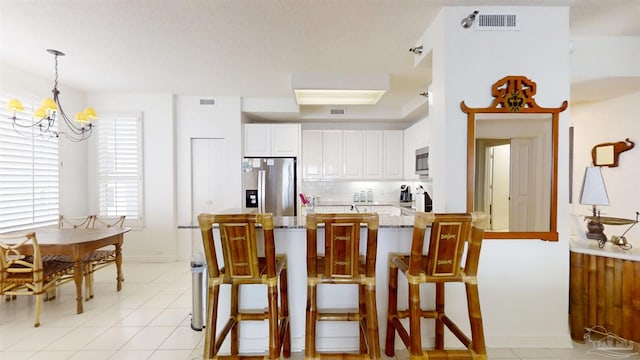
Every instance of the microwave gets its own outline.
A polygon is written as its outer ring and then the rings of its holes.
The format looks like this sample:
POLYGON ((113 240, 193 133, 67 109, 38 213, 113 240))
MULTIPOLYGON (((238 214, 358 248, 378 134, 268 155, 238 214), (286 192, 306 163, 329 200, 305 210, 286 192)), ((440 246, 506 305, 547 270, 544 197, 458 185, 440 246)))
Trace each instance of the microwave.
POLYGON ((415 174, 423 176, 429 176, 429 146, 420 148, 415 151, 415 174))

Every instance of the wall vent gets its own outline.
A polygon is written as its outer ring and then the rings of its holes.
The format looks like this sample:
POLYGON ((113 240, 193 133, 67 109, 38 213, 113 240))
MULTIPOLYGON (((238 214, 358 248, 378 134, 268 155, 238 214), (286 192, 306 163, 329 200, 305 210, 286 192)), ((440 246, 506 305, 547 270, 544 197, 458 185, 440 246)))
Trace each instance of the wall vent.
POLYGON ((345 114, 345 109, 330 109, 330 114, 336 116, 344 116, 345 114))
POLYGON ((478 14, 478 21, 477 30, 500 30, 504 31, 515 30, 519 30, 519 20, 517 14, 478 14))
POLYGON ((215 105, 215 99, 200 99, 200 105, 215 105))

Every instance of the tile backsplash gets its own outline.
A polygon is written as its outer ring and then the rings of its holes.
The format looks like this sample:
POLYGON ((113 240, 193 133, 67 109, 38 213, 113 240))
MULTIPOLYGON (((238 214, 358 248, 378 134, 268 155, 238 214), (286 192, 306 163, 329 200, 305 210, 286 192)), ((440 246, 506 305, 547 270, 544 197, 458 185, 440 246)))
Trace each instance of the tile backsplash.
POLYGON ((431 183, 427 182, 411 181, 303 181, 299 191, 309 196, 314 195, 319 199, 319 206, 323 203, 351 203, 354 197, 354 193, 368 190, 370 188, 373 192, 373 201, 377 203, 397 203, 400 198, 400 187, 405 184, 409 185, 411 193, 415 195, 415 190, 418 185, 422 185, 429 193, 433 197, 431 189, 431 183))

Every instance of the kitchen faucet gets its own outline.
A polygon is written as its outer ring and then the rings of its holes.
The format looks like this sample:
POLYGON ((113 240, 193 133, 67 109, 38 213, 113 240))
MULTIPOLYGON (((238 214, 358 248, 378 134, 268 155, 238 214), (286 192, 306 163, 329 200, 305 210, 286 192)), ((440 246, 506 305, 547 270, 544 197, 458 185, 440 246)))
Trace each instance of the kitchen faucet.
POLYGON ((354 203, 352 203, 350 209, 352 211, 354 211, 355 209, 356 213, 360 213, 360 212, 356 204, 354 203))

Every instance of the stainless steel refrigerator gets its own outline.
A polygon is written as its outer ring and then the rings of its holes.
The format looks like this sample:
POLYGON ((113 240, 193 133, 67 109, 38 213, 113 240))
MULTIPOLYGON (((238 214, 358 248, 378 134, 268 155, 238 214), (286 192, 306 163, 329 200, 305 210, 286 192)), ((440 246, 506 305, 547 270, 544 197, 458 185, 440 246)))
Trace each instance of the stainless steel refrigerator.
POLYGON ((244 208, 256 208, 260 212, 266 212, 271 213, 275 216, 296 216, 296 158, 244 158, 242 163, 244 208))

